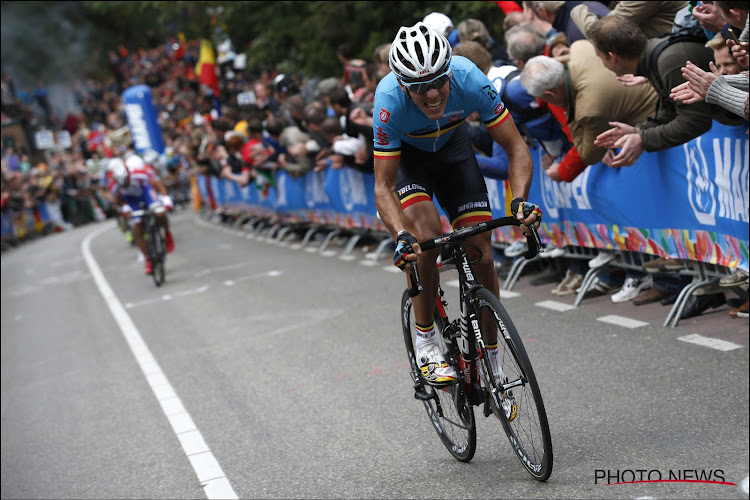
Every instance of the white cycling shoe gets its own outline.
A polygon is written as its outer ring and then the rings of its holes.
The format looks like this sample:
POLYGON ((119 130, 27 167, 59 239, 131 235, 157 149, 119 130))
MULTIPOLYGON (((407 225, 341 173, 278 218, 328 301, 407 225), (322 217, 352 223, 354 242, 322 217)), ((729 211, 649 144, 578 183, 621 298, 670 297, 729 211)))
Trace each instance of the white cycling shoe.
POLYGON ((429 385, 440 387, 450 385, 456 382, 457 378, 455 370, 447 363, 438 345, 431 345, 429 344, 417 352, 417 361, 420 367, 420 371, 423 378, 429 385))

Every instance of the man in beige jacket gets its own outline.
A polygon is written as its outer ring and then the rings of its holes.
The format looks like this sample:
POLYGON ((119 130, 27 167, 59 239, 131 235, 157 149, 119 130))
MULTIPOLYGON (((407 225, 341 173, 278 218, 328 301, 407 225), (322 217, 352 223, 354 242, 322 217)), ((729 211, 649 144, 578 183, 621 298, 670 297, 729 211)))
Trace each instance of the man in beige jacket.
POLYGON ((521 83, 531 95, 561 107, 566 111, 568 125, 576 148, 582 160, 575 165, 562 164, 563 172, 560 163, 555 162, 548 169, 547 174, 555 181, 572 179, 590 165, 601 162, 608 149, 594 145, 595 138, 610 128, 609 122, 616 121, 633 125, 644 121, 655 112, 658 98, 650 84, 628 87, 620 84, 613 73, 607 69, 596 55, 593 45, 586 40, 579 40, 571 45, 568 63, 562 63, 545 56, 537 56, 528 61, 521 75, 521 83))

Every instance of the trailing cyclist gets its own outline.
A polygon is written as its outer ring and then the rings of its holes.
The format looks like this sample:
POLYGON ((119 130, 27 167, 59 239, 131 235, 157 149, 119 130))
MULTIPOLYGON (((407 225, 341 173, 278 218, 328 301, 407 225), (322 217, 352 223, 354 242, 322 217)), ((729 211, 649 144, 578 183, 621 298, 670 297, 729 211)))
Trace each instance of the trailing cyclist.
MULTIPOLYGON (((532 180, 533 167, 529 150, 494 87, 485 74, 469 60, 461 56, 452 57, 452 48, 445 37, 420 22, 411 27, 401 27, 392 44, 389 56, 390 72, 377 86, 373 112, 375 182, 375 195, 378 212, 395 240, 394 265, 407 272, 412 271, 409 262, 417 260, 424 289, 414 300, 417 359, 424 379, 430 384, 439 386, 451 384, 456 380, 456 373, 446 362, 438 344, 433 319, 438 287, 437 260, 439 249, 422 252, 417 242, 443 235, 439 213, 432 199, 434 194, 455 229, 492 220, 485 182, 476 160, 464 120, 477 111, 494 141, 504 148, 509 157, 509 183, 515 197, 511 204, 512 213, 524 224, 540 223, 542 213, 539 208, 525 200, 532 180)), ((468 239, 466 248, 480 250, 481 258, 475 267, 478 281, 497 296, 499 290, 498 277, 494 270, 491 234, 488 232, 468 239)), ((497 361, 497 329, 488 324, 483 327, 488 355, 497 361)), ((495 373, 501 373, 499 362, 495 362, 495 373)))
MULTIPOLYGON (((152 183, 158 183, 158 178, 153 170, 145 168, 143 161, 136 155, 132 154, 124 160, 117 158, 110 160, 112 174, 115 184, 113 192, 122 206, 122 213, 131 220, 136 244, 143 254, 145 259, 145 274, 152 274, 152 264, 149 258, 148 251, 143 235, 141 217, 129 215, 134 211, 141 209, 141 202, 148 208, 165 205, 163 201, 157 198, 152 183)), ((166 212, 156 213, 156 219, 165 229, 166 248, 169 253, 174 250, 174 242, 169 227, 166 212)))

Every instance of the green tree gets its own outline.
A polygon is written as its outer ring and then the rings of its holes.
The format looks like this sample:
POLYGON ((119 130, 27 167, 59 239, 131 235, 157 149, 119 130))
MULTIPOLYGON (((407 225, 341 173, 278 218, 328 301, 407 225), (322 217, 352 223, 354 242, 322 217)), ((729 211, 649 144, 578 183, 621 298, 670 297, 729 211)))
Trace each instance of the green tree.
POLYGON ((415 1, 393 2, 371 1, 262 1, 240 2, 190 1, 122 1, 22 2, 2 2, 2 70, 21 73, 29 81, 70 78, 74 76, 107 75, 107 53, 122 44, 131 51, 139 46, 147 47, 154 44, 165 44, 169 37, 183 31, 188 40, 209 37, 216 45, 226 37, 231 39, 236 51, 247 53, 251 70, 274 66, 310 77, 324 77, 340 74, 341 68, 336 53, 340 44, 350 43, 359 58, 371 60, 375 47, 392 40, 400 26, 413 24, 432 11, 445 12, 457 25, 461 20, 472 17, 482 20, 494 38, 502 40, 502 12, 494 1, 415 1))

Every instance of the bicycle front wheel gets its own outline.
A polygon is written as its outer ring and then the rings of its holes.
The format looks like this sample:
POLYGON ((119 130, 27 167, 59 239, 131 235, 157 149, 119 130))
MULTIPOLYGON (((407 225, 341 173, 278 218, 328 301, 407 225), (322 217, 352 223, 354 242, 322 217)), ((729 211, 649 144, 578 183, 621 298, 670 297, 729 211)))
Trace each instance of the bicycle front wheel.
MULTIPOLYGON (((460 373, 458 366, 454 366, 459 377, 458 382, 447 387, 434 387, 425 383, 420 374, 419 366, 416 357, 413 339, 414 331, 414 317, 412 307, 412 301, 406 290, 403 295, 401 312, 403 334, 411 371, 411 375, 414 382, 415 398, 422 401, 432 424, 446 448, 459 461, 468 462, 473 458, 476 448, 476 425, 474 417, 473 407, 467 399, 463 383, 460 378, 460 373)), ((435 322, 436 334, 440 340, 441 349, 449 363, 456 364, 447 351, 442 335, 443 325, 442 319, 435 310, 435 322)))
POLYGON ((152 221, 149 227, 148 247, 152 263, 152 277, 156 286, 159 287, 165 281, 165 238, 160 227, 156 221, 152 221))
POLYGON ((491 399, 492 410, 499 419, 518 458, 530 474, 539 481, 546 481, 551 474, 553 461, 552 442, 545 408, 533 369, 519 335, 508 314, 496 296, 486 289, 478 289, 473 298, 474 307, 481 325, 493 324, 497 328, 498 336, 498 356, 501 373, 494 373, 494 368, 485 349, 482 355, 480 366, 483 381, 491 399))

